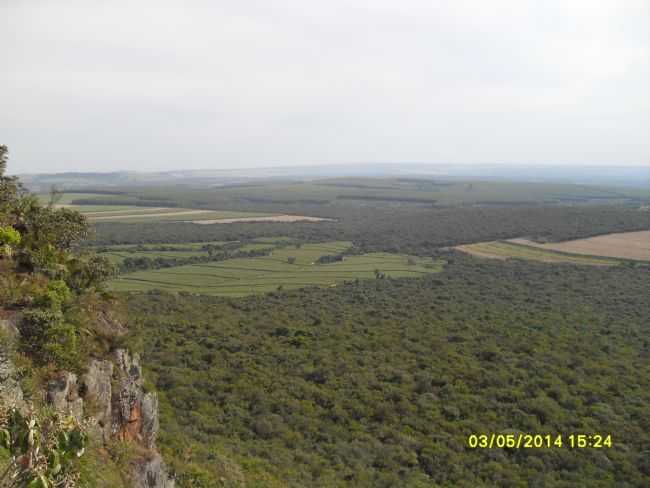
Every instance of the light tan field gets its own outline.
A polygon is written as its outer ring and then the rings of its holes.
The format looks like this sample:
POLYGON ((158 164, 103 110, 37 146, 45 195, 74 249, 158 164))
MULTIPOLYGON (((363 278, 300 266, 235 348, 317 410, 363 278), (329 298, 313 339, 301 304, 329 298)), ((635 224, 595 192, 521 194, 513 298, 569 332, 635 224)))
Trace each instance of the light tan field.
POLYGON ((230 218, 206 220, 193 220, 192 223, 199 224, 222 224, 248 222, 290 222, 307 221, 311 222, 326 221, 334 221, 331 219, 305 216, 289 215, 276 215, 272 216, 249 217, 235 218, 230 218))
POLYGON ((604 266, 618 265, 621 262, 613 258, 586 256, 578 254, 571 254, 560 252, 554 250, 525 245, 520 243, 497 241, 485 242, 456 246, 455 249, 478 257, 485 258, 502 260, 515 259, 520 259, 544 262, 549 263, 566 263, 583 265, 604 266))
POLYGON ((568 241, 557 243, 548 243, 542 244, 524 239, 511 239, 509 242, 550 250, 583 255, 600 256, 650 261, 650 231, 640 231, 636 232, 631 232, 610 234, 583 239, 568 241))
POLYGON ((102 212, 94 213, 90 220, 115 220, 118 216, 120 220, 125 219, 132 219, 136 218, 141 219, 145 219, 149 217, 156 218, 161 217, 162 214, 166 217, 173 217, 198 214, 215 213, 211 210, 193 210, 171 211, 167 212, 168 209, 156 208, 155 210, 160 210, 157 212, 139 213, 119 212, 121 213, 116 212, 116 215, 104 216, 96 216, 97 214, 101 215, 102 212), (159 212, 164 211, 166 212, 159 212))

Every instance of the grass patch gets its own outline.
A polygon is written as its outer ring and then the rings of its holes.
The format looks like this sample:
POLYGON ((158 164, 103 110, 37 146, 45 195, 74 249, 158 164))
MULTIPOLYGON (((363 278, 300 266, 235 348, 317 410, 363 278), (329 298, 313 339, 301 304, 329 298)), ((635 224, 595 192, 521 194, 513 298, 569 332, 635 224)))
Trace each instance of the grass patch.
POLYGON ((350 242, 336 241, 319 244, 306 244, 299 247, 286 247, 274 250, 271 255, 252 258, 237 258, 224 261, 131 273, 113 280, 109 285, 115 291, 144 291, 154 289, 162 289, 170 291, 184 291, 212 295, 238 296, 275 291, 279 288, 292 289, 308 286, 335 286, 345 281, 359 279, 376 279, 376 271, 388 277, 415 277, 442 270, 442 263, 429 259, 396 254, 376 253, 346 257, 345 260, 328 264, 318 264, 317 260, 322 256, 340 254, 351 246, 350 242))

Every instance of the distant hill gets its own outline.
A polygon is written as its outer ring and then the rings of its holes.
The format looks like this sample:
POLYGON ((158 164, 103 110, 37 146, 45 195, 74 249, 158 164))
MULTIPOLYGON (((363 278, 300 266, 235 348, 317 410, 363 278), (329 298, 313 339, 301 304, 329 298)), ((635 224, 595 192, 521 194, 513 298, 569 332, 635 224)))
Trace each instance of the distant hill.
POLYGON ((461 165, 413 163, 379 163, 375 164, 353 163, 348 165, 327 165, 283 166, 263 168, 184 170, 149 172, 122 171, 101 173, 97 172, 71 172, 48 174, 27 174, 19 175, 24 184, 33 191, 45 191, 54 185, 70 189, 94 186, 132 186, 166 185, 213 186, 250 184, 264 180, 297 180, 345 177, 389 177, 400 176, 423 177, 453 180, 473 180, 545 182, 624 186, 650 188, 650 167, 539 165, 461 165))

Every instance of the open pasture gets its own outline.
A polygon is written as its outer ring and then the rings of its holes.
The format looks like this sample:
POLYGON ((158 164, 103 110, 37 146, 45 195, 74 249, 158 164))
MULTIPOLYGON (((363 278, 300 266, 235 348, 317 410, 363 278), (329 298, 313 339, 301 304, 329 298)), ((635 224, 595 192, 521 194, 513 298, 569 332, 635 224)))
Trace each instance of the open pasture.
POLYGON ((144 291, 154 289, 170 291, 185 291, 213 295, 238 296, 275 291, 279 288, 290 289, 312 286, 333 286, 347 280, 376 278, 376 271, 390 277, 415 277, 442 270, 442 264, 431 259, 384 253, 375 253, 353 256, 346 256, 345 260, 327 264, 320 264, 316 261, 322 256, 342 253, 351 246, 350 242, 337 241, 319 244, 306 244, 299 247, 292 246, 274 250, 271 255, 252 258, 237 258, 224 261, 131 273, 113 280, 110 285, 115 291, 144 291))
POLYGON ((508 242, 521 244, 542 249, 583 255, 600 256, 628 259, 650 261, 650 231, 640 231, 636 232, 615 233, 582 239, 573 240, 555 243, 539 243, 523 239, 513 239, 508 242))
POLYGON ((491 241, 466 245, 456 246, 455 249, 478 257, 503 260, 510 259, 520 259, 537 261, 551 263, 567 263, 583 265, 610 266, 620 264, 620 260, 610 258, 594 256, 587 256, 565 253, 552 250, 539 248, 512 242, 491 241))

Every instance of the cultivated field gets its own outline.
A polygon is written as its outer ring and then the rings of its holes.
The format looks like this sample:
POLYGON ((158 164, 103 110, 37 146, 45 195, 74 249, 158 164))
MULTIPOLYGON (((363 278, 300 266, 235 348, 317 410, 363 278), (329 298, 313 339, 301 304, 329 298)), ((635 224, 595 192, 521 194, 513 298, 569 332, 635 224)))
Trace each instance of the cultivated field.
POLYGON ((552 250, 529 246, 518 243, 497 241, 486 242, 457 246, 454 248, 464 252, 479 257, 494 259, 521 259, 552 263, 568 263, 585 265, 608 266, 620 264, 619 260, 610 258, 593 256, 585 256, 560 252, 552 250))
MULTIPOLYGON (((323 218, 298 215, 277 214, 265 212, 238 211, 226 210, 212 210, 158 206, 127 205, 129 201, 138 202, 134 197, 125 196, 123 197, 109 196, 117 202, 121 200, 126 204, 112 204, 108 205, 94 204, 87 204, 79 205, 72 202, 83 200, 87 202, 106 200, 106 195, 94 193, 73 193, 62 195, 56 204, 57 207, 63 207, 76 210, 85 215, 90 222, 120 222, 133 223, 167 221, 174 221, 191 222, 199 224, 223 224, 243 222, 291 222, 308 221, 313 222, 331 220, 323 218)), ((44 194, 39 196, 43 202, 49 202, 49 195, 44 194)))
POLYGON ((217 222, 224 219, 234 223, 240 219, 246 219, 266 217, 270 214, 246 212, 226 211, 201 210, 181 208, 158 208, 148 209, 140 207, 136 207, 131 209, 117 212, 103 212, 86 214, 82 206, 79 210, 86 215, 91 222, 135 222, 170 221, 192 221, 196 219, 209 220, 213 222, 217 222))
POLYGON ((268 256, 249 258, 238 258, 229 260, 130 273, 113 280, 110 285, 114 291, 141 291, 155 289, 171 291, 186 291, 203 294, 237 296, 274 291, 279 288, 290 289, 308 286, 333 286, 346 280, 363 279, 375 279, 377 271, 391 277, 415 277, 442 270, 442 264, 431 259, 384 253, 374 253, 356 256, 348 256, 344 261, 326 264, 315 263, 321 256, 339 254, 351 246, 351 242, 330 242, 319 244, 305 244, 298 248, 294 246, 278 249, 268 256), (289 258, 295 258, 295 262, 290 265, 289 258))
POLYGON ((650 231, 617 233, 556 243, 546 243, 542 244, 524 239, 512 239, 509 242, 531 246, 542 249, 585 255, 596 256, 616 257, 627 259, 650 261, 650 231))

